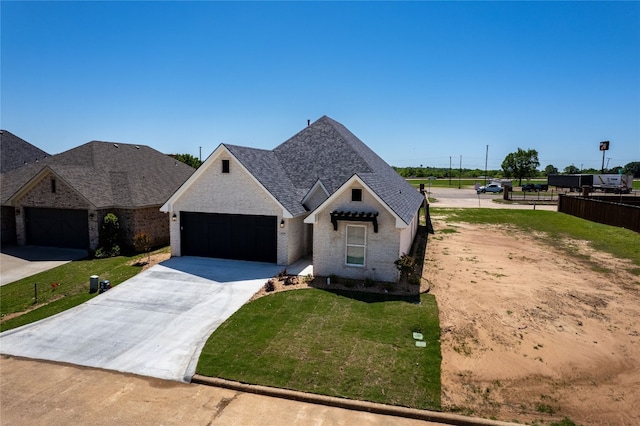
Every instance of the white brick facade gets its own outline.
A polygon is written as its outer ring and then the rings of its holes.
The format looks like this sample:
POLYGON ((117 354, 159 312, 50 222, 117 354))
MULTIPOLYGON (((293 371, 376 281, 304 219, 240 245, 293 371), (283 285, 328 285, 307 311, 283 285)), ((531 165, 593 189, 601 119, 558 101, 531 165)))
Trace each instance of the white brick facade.
POLYGON ((283 218, 283 209, 253 177, 232 156, 222 149, 215 157, 203 165, 206 169, 198 170, 198 177, 189 184, 185 186, 183 191, 171 204, 170 216, 176 215, 176 220, 171 222, 170 228, 172 256, 181 256, 180 212, 194 212, 228 214, 275 216, 277 220, 277 264, 286 265, 292 263, 304 254, 303 242, 299 240, 298 236, 303 230, 302 218, 285 219, 285 226, 280 228, 280 223, 283 218), (222 173, 222 160, 229 160, 229 173, 222 173))
POLYGON ((355 184, 346 188, 335 198, 321 210, 316 212, 316 222, 314 226, 313 259, 314 274, 320 276, 328 276, 332 274, 344 277, 361 279, 370 278, 374 280, 395 282, 400 277, 394 262, 399 256, 399 250, 401 239, 407 239, 411 232, 410 227, 402 231, 396 227, 396 218, 364 188, 362 194, 362 201, 357 202, 351 201, 351 188, 363 188, 355 184), (365 266, 352 266, 346 265, 346 225, 366 225, 366 237, 365 266), (338 228, 335 232, 329 213, 334 210, 353 211, 378 212, 378 232, 374 233, 374 225, 370 222, 354 222, 342 220, 338 220, 338 228))

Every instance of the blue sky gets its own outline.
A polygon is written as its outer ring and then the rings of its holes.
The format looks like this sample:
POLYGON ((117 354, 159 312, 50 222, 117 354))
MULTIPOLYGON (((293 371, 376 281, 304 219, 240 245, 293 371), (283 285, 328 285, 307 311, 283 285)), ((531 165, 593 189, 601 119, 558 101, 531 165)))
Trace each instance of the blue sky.
POLYGON ((145 144, 166 153, 188 153, 206 158, 221 142, 271 149, 325 114, 344 124, 391 165, 448 167, 450 161, 466 168, 484 168, 486 145, 489 153, 488 168, 499 168, 504 157, 518 148, 538 150, 541 166, 601 168, 600 140, 612 141, 606 156, 609 167, 640 160, 640 2, 23 2, 1 1, 0 126, 53 155, 92 140, 145 144))

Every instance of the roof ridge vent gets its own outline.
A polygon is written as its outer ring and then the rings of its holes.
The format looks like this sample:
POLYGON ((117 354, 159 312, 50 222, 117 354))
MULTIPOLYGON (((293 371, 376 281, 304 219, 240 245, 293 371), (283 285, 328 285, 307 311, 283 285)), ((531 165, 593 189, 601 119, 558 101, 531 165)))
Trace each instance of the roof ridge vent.
POLYGON ((115 148, 119 148, 118 144, 116 143, 113 144, 115 148))

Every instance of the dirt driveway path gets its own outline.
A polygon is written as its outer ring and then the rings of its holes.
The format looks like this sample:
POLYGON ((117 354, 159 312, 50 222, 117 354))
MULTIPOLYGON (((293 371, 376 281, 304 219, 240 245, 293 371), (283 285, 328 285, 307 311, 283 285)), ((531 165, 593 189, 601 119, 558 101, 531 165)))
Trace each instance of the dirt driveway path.
POLYGON ((561 420, 566 416, 579 425, 640 425, 640 279, 626 271, 634 265, 594 251, 583 242, 566 241, 563 249, 549 247, 532 237, 491 227, 447 222, 442 218, 432 217, 436 234, 429 239, 424 272, 438 301, 442 334, 442 367, 443 407, 465 414, 524 422, 561 420), (567 250, 580 254, 569 257, 567 250))
POLYGON ((201 385, 189 384, 103 370, 0 356, 0 387, 1 425, 41 425, 45 426, 88 425, 102 426, 113 425, 188 425, 192 426, 279 425, 316 426, 320 425, 425 426, 431 423, 270 397, 201 385))

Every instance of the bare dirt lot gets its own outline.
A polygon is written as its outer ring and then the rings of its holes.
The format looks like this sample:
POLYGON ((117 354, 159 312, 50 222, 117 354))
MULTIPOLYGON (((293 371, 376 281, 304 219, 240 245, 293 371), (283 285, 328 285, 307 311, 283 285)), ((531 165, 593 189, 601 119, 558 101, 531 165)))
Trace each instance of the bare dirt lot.
POLYGON ((437 233, 429 238, 423 274, 438 302, 442 334, 442 363, 443 409, 476 416, 529 423, 557 421, 567 417, 578 425, 640 425, 640 279, 627 271, 634 265, 591 250, 586 242, 566 241, 562 249, 552 247, 531 236, 512 230, 458 223, 447 223, 437 217, 432 219, 437 233))

